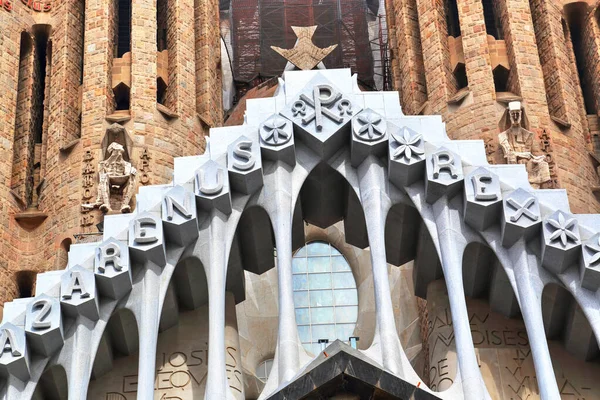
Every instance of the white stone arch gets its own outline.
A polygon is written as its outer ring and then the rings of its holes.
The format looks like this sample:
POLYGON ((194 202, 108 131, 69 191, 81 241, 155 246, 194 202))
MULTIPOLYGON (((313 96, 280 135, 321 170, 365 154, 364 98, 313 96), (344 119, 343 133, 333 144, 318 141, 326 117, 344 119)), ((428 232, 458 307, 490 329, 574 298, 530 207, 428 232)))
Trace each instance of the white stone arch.
MULTIPOLYGON (((108 320, 117 307, 129 309, 136 318, 140 334, 139 397, 153 396, 154 362, 160 314, 175 266, 184 257, 195 256, 206 268, 209 296, 210 334, 210 368, 205 398, 227 398, 228 391, 224 370, 224 324, 227 271, 235 234, 244 210, 252 206, 261 206, 270 218, 278 254, 280 321, 275 365, 261 399, 294 382, 310 366, 299 345, 290 291, 294 209, 307 176, 319 163, 327 163, 348 182, 363 210, 370 248, 377 309, 376 333, 372 345, 362 353, 388 374, 402 379, 419 390, 429 391, 419 380, 401 347, 393 321, 387 268, 385 226, 390 208, 398 202, 412 203, 423 219, 442 265, 451 299, 456 338, 460 351, 458 381, 441 398, 489 399, 476 362, 466 312, 462 279, 462 257, 469 242, 483 240, 495 251, 516 288, 536 361, 536 371, 544 399, 556 398, 557 390, 544 338, 537 340, 541 318, 538 300, 543 282, 557 278, 576 295, 595 330, 600 326, 597 308, 598 270, 591 262, 600 227, 600 215, 571 216, 565 191, 530 189, 524 166, 489 166, 481 141, 450 141, 439 116, 405 117, 400 110, 397 93, 362 93, 347 70, 286 72, 275 99, 249 100, 245 126, 211 129, 211 143, 205 155, 175 159, 174 183, 140 188, 136 213, 106 217, 103 243, 71 246, 68 270, 43 274, 38 281, 38 294, 61 300, 60 309, 71 310, 71 321, 65 317, 68 333, 64 346, 41 361, 63 365, 69 380, 69 395, 83 399, 92 368, 91 358, 74 356, 97 348, 108 320), (128 282, 126 274, 104 287, 100 282, 108 276, 97 270, 96 252, 111 243, 130 253, 132 275, 129 292, 120 285, 128 282), (471 180, 479 173, 490 174, 489 181, 497 184, 498 194, 492 203, 483 203, 472 194, 471 180), (87 287, 71 297, 74 274, 80 274, 87 287), (317 88, 324 127, 318 130, 314 95, 317 88), (560 247, 555 230, 569 230, 573 236, 560 247), (525 224, 520 220, 523 206, 536 216, 525 224), (281 143, 270 141, 275 127, 281 143), (541 253, 527 244, 541 242, 541 253), (324 98, 319 91, 324 84, 328 89, 324 98), (593 245, 588 252, 581 242, 593 245), (201 179, 195 177, 197 170, 203 171, 201 179), (513 209, 505 205, 514 199, 513 209), (574 259, 584 263, 578 269, 574 259)), ((9 399, 32 396, 40 370, 28 367, 26 351, 3 352, 0 363, 7 363, 8 382, 2 394, 9 399)), ((32 300, 8 302, 0 331, 14 336, 16 345, 25 350, 30 339, 19 326, 40 316, 24 310, 32 300)))

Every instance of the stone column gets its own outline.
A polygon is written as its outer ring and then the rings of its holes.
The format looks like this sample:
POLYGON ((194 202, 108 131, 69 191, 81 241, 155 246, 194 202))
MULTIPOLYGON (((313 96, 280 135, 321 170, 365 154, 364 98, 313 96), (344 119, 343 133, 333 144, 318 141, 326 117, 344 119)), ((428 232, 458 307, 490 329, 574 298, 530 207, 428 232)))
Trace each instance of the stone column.
MULTIPOLYGON (((419 28, 419 21, 424 17, 418 14, 419 10, 415 0, 388 0, 388 20, 393 25, 388 34, 392 56, 392 63, 395 80, 394 85, 400 92, 402 106, 404 114, 416 114, 427 100, 428 96, 427 90, 428 86, 425 75, 426 70, 423 63, 424 57, 421 44, 421 34, 419 28)), ((428 51, 428 55, 432 53, 428 51)))
POLYGON ((156 6, 156 0, 132 0, 131 44, 131 114, 137 131, 142 135, 145 128, 144 124, 153 120, 153 113, 156 108, 157 88, 156 78, 157 74, 157 50, 156 35, 157 29, 156 6))
POLYGON ((479 97, 479 101, 487 101, 495 99, 495 91, 490 54, 489 54, 487 34, 483 13, 483 6, 481 0, 457 0, 462 38, 462 43, 465 61, 466 71, 470 89, 473 93, 474 97, 479 97))
POLYGON ((448 98, 452 95, 451 90, 452 86, 450 66, 450 58, 448 46, 448 38, 443 0, 417 0, 418 23, 419 23, 424 68, 427 84, 427 96, 429 103, 430 110, 434 113, 443 113, 447 108, 447 104, 448 98))
POLYGON ((233 293, 227 292, 225 302, 225 350, 227 378, 230 390, 235 400, 245 400, 244 382, 242 370, 242 358, 237 321, 235 299, 233 293))
POLYGON ((221 126, 223 120, 222 109, 222 87, 221 83, 222 77, 220 65, 221 58, 220 51, 219 12, 219 2, 215 0, 195 0, 195 31, 196 45, 195 49, 196 65, 196 104, 197 112, 205 127, 221 126))

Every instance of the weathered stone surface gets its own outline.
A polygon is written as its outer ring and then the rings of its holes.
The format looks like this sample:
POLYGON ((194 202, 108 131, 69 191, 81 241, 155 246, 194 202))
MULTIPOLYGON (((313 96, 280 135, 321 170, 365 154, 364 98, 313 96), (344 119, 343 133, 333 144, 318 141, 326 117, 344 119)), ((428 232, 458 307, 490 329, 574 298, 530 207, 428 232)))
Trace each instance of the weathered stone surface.
POLYGON ((64 344, 64 340, 63 325, 60 301, 56 298, 45 295, 41 295, 35 297, 27 306, 25 321, 25 330, 28 343, 34 351, 46 357, 49 357, 64 344))

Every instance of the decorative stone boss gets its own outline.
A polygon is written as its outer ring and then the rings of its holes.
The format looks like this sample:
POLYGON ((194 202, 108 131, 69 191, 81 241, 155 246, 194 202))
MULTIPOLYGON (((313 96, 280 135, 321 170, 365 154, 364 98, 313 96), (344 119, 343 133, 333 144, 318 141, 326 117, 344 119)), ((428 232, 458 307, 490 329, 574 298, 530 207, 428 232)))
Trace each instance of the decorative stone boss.
POLYGON ((529 181, 532 187, 538 189, 542 184, 551 180, 549 165, 545 160, 545 155, 535 155, 540 153, 534 141, 535 136, 534 133, 528 130, 528 123, 520 101, 509 102, 507 111, 503 119, 505 131, 499 134, 498 138, 506 160, 508 164, 525 164, 529 177, 529 181))

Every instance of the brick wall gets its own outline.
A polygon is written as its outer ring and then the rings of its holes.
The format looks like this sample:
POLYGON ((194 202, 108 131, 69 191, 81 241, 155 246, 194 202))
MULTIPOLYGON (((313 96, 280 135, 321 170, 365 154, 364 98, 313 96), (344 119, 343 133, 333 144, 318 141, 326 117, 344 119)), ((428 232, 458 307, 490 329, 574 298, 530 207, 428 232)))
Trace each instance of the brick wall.
MULTIPOLYGON (((97 173, 97 165, 102 157, 101 144, 107 128, 112 122, 105 118, 114 112, 112 81, 116 26, 116 0, 86 0, 84 17, 84 2, 76 0, 55 1, 52 13, 35 13, 20 2, 14 2, 11 14, 0 9, 0 47, 4 55, 0 58, 0 148, 7 154, 17 153, 14 171, 12 157, 0 157, 0 220, 0 303, 17 296, 16 271, 44 271, 64 266, 65 244, 73 239, 73 234, 97 232, 95 225, 103 219, 98 209, 85 215, 88 222, 82 227, 81 204, 95 201, 97 182, 95 173, 90 198, 86 198, 82 175, 87 167, 83 156, 89 151, 93 159, 88 163, 97 173), (44 133, 43 143, 37 146, 37 155, 42 164, 36 175, 45 182, 41 186, 38 211, 47 217, 36 226, 24 226, 15 219, 24 209, 10 194, 11 186, 20 187, 19 197, 26 198, 27 169, 22 166, 31 153, 32 122, 42 125, 44 133), (23 68, 19 68, 20 32, 31 34, 36 23, 48 25, 51 60, 47 67, 46 87, 36 89, 34 82, 42 82, 34 74, 34 48, 22 62, 23 68), (36 103, 41 101, 41 96, 30 96, 35 91, 45 91, 44 114, 44 119, 31 115, 36 103), (85 77, 81 83, 82 65, 85 77), (19 84, 19 70, 23 77, 19 84)), ((204 151, 206 127, 202 125, 197 115, 200 108, 211 123, 219 125, 222 119, 220 73, 218 66, 220 55, 219 38, 218 22, 218 1, 208 1, 200 6, 214 11, 214 22, 210 12, 194 18, 194 0, 168 0, 166 13, 169 30, 169 80, 172 84, 167 104, 177 115, 165 116, 156 109, 156 0, 134 0, 132 6, 131 96, 130 119, 121 122, 132 139, 131 162, 140 171, 143 153, 150 157, 144 172, 148 178, 146 183, 165 183, 172 180, 173 157, 200 154, 204 151), (199 98, 203 107, 197 107, 196 82, 205 87, 199 98), (198 33, 203 33, 202 39, 196 40, 198 33), (197 71, 204 72, 197 81, 197 71), (196 45, 205 41, 206 47, 196 45)))
POLYGON ((427 99, 427 84, 425 78, 425 71, 419 26, 419 17, 417 10, 416 0, 390 0, 388 4, 387 15, 394 16, 391 22, 392 30, 388 35, 392 41, 392 63, 394 75, 394 80, 397 84, 407 113, 417 113, 423 105, 427 99))
MULTIPOLYGON (((445 17, 444 3, 440 0, 416 0, 427 93, 427 106, 424 112, 443 115, 449 135, 454 139, 484 139, 492 151, 488 158, 497 164, 504 161, 497 142, 500 122, 506 106, 506 97, 498 96, 494 84, 493 69, 505 58, 508 62, 509 72, 507 90, 522 98, 527 111, 531 129, 541 142, 541 135, 547 135, 551 144, 544 149, 556 172, 556 184, 569 192, 572 211, 580 213, 600 212, 600 204, 589 188, 598 184, 598 177, 586 152, 591 149, 589 129, 568 28, 563 29, 563 3, 540 0, 505 0, 493 1, 505 36, 502 45, 487 35, 481 0, 459 0, 457 4, 462 37, 448 39, 445 17), (454 97, 457 83, 453 81, 452 66, 464 61, 468 82, 468 91, 458 100, 454 97), (504 45, 507 50, 501 54, 504 45)), ((592 8, 588 7, 583 31, 586 60, 586 70, 593 88, 595 99, 599 99, 600 32, 592 8)), ((408 73, 404 65, 411 66, 411 60, 398 59, 394 76, 405 113, 415 113, 413 93, 406 93, 414 79, 408 73)), ((413 59, 412 64, 419 60, 404 48, 398 22, 411 8, 403 6, 399 0, 389 0, 387 4, 399 54, 413 59)))

